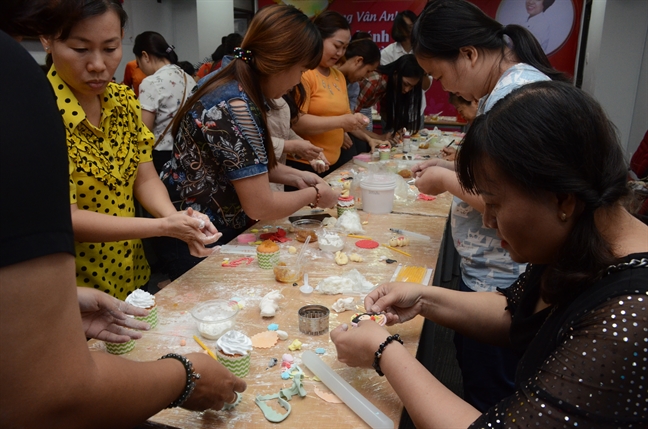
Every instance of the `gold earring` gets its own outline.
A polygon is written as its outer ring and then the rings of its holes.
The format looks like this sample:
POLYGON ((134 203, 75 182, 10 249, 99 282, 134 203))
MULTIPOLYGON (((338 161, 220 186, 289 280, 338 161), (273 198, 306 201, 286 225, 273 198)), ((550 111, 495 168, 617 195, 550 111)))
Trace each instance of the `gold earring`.
POLYGON ((564 213, 561 213, 560 217, 561 221, 565 222, 567 219, 567 214, 563 212, 564 213))

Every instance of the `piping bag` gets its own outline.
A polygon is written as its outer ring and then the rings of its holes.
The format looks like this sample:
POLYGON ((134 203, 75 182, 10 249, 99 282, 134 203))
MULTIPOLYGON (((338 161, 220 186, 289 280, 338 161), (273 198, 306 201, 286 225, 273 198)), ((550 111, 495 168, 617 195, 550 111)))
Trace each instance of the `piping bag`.
POLYGON ((302 356, 302 360, 307 367, 341 400, 373 429, 394 429, 394 422, 364 397, 354 388, 334 371, 312 351, 308 350, 303 352, 302 356))

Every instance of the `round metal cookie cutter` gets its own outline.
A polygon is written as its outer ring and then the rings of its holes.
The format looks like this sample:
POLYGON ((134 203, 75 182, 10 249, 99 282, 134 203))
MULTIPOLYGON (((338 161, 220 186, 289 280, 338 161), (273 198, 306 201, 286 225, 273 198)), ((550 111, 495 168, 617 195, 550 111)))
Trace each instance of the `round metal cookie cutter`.
POLYGON ((327 307, 320 305, 308 305, 298 309, 299 323, 299 331, 308 335, 320 335, 329 331, 329 316, 330 312, 327 307))

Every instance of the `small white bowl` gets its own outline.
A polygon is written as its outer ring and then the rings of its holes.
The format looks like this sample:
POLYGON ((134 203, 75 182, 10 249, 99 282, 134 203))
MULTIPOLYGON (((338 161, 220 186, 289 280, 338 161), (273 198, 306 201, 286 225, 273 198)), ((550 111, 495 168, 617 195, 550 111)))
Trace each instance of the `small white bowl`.
POLYGON ((234 323, 239 310, 237 302, 219 299, 204 302, 193 309, 191 313, 197 323, 198 330, 204 338, 212 340, 218 339, 221 335, 234 327, 234 323))

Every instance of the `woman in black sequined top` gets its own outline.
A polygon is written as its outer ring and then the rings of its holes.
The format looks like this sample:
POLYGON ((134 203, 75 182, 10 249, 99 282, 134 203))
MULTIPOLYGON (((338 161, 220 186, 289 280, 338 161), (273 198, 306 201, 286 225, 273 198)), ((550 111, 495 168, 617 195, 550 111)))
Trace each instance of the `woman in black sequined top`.
POLYGON ((597 102, 570 84, 550 81, 527 84, 498 102, 490 112, 477 118, 466 136, 457 161, 457 169, 463 188, 479 194, 485 202, 484 225, 494 228, 515 262, 530 262, 528 269, 509 290, 498 292, 469 293, 405 283, 383 284, 365 298, 365 308, 373 312, 387 311, 388 324, 402 323, 419 314, 433 321, 484 342, 512 346, 522 355, 516 376, 516 393, 482 414, 448 390, 396 341, 389 342, 378 359, 374 353, 390 333, 373 323, 360 323, 358 328, 339 327, 330 334, 337 347, 339 360, 351 366, 379 367, 399 395, 417 427, 446 428, 486 427, 501 428, 615 428, 646 427, 648 416, 648 398, 645 393, 648 374, 648 227, 626 211, 621 202, 625 199, 627 165, 614 128, 597 102))

